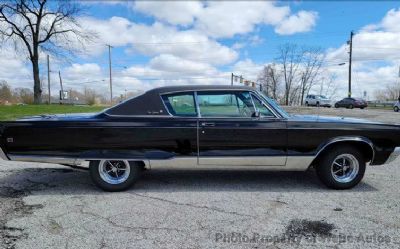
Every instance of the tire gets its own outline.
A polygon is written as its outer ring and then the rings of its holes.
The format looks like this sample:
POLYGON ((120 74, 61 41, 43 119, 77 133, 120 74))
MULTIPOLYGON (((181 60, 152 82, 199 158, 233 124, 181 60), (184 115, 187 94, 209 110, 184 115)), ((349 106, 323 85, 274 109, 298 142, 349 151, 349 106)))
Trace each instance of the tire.
POLYGON ((354 107, 351 103, 348 107, 349 109, 353 109, 354 107))
POLYGON ((366 107, 360 107, 360 109, 364 109, 366 107))
POLYGON ((394 108, 394 112, 399 112, 399 107, 395 106, 394 108))
POLYGON ((318 177, 323 184, 329 188, 334 189, 349 189, 357 185, 362 179, 364 175, 366 167, 366 163, 363 154, 359 150, 352 146, 338 146, 331 149, 322 156, 317 165, 316 170, 318 177), (344 165, 347 167, 343 173, 343 167, 338 166, 342 163, 344 157, 346 163, 344 165))
POLYGON ((317 107, 320 107, 320 103, 318 101, 316 104, 317 107))
POLYGON ((334 105, 335 108, 339 108, 339 105, 337 104, 334 105))
POLYGON ((139 179, 142 172, 142 165, 136 162, 130 162, 126 160, 100 160, 98 161, 90 161, 89 168, 91 178, 94 184, 98 187, 105 191, 114 192, 121 191, 125 190, 129 188, 139 179), (117 168, 114 172, 113 168, 117 168), (112 168, 111 164, 114 166, 112 168), (107 171, 110 170, 110 172, 107 171), (120 173, 120 175, 117 174, 120 173))
POLYGON ((307 106, 308 108, 309 105, 307 101, 305 102, 305 106, 307 106))

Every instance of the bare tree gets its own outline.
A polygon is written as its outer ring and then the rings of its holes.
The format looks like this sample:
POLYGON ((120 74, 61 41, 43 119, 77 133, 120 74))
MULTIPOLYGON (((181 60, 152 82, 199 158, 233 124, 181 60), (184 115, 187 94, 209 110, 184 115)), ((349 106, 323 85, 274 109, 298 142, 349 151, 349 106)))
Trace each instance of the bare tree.
POLYGON ((298 50, 298 45, 288 43, 279 47, 279 52, 280 56, 277 58, 277 62, 282 65, 282 72, 284 80, 285 86, 285 90, 284 94, 285 98, 284 100, 286 105, 288 105, 291 103, 290 94, 292 93, 293 89, 292 89, 297 80, 299 67, 302 59, 302 54, 298 50))
POLYGON ((305 94, 309 92, 320 76, 322 64, 323 64, 325 56, 321 48, 305 47, 302 52, 301 66, 300 91, 300 104, 303 105, 304 98, 305 94))
POLYGON ((273 99, 278 100, 278 89, 279 89, 282 77, 282 73, 276 64, 272 63, 264 67, 258 76, 258 80, 257 81, 261 83, 263 87, 263 91, 265 92, 268 97, 272 97, 273 99))
POLYGON ((39 58, 41 51, 59 55, 65 52, 74 52, 70 45, 79 42, 83 45, 84 41, 90 40, 91 35, 90 32, 84 31, 78 22, 75 17, 82 11, 77 3, 72 1, 52 1, 51 4, 46 0, 11 0, 0 3, 0 36, 3 42, 12 41, 16 49, 22 47, 31 62, 34 82, 34 103, 41 103, 41 97, 42 93, 40 85, 39 58))

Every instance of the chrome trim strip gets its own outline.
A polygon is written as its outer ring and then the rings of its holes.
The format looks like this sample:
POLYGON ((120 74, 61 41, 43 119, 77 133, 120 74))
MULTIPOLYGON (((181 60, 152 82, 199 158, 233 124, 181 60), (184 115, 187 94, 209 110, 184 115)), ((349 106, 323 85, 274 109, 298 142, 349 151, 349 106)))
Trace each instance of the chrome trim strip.
POLYGON ((375 157, 375 151, 373 143, 368 139, 363 137, 343 136, 345 137, 337 137, 330 140, 319 149, 315 156, 316 159, 320 153, 328 146, 335 143, 339 142, 348 141, 362 142, 367 144, 371 147, 372 153, 371 163, 374 159, 375 157))
POLYGON ((215 156, 205 157, 199 156, 199 165, 215 165, 238 166, 277 166, 284 167, 286 160, 286 156, 240 156, 218 157, 213 157, 215 156))
POLYGON ((395 147, 395 148, 391 154, 389 156, 385 163, 386 164, 390 163, 397 159, 400 155, 400 147, 395 147))
MULTIPOLYGON (((28 162, 47 163, 58 164, 75 166, 84 167, 89 167, 88 161, 90 161, 101 160, 102 158, 72 158, 56 157, 46 156, 24 155, 14 155, 10 154, 9 156, 12 161, 28 162)), ((122 160, 135 161, 140 161, 144 162, 146 168, 150 168, 149 161, 150 160, 144 159, 135 159, 131 158, 133 159, 124 159, 122 160)), ((121 160, 121 158, 108 158, 106 159, 113 160, 121 160)))
POLYGON ((4 160, 10 160, 2 149, 0 146, 0 158, 4 160))
MULTIPOLYGON (((264 164, 262 165, 248 165, 238 164, 234 162, 241 157, 227 157, 223 158, 230 164, 221 165, 205 164, 197 164, 197 157, 180 157, 164 160, 150 160, 151 169, 211 169, 257 169, 277 171, 304 171, 308 169, 314 157, 310 156, 295 156, 291 157, 288 157, 286 165, 271 165, 269 166, 264 164)), ((263 157, 264 162, 268 161, 271 157, 263 157)), ((248 159, 255 158, 253 157, 248 157, 248 159)))
MULTIPOLYGON (((299 156, 287 157, 286 165, 273 165, 272 163, 255 165, 246 164, 241 157, 224 157, 224 160, 229 163, 223 165, 203 164, 198 164, 198 159, 195 155, 194 157, 178 157, 170 159, 151 160, 135 159, 136 158, 128 159, 123 159, 130 161, 141 161, 145 163, 145 167, 149 169, 160 168, 173 168, 196 169, 206 169, 215 168, 219 169, 223 168, 228 169, 236 169, 240 168, 247 169, 280 170, 285 171, 304 171, 308 169, 314 157, 310 156, 299 156), (244 164, 240 164, 239 162, 244 163, 244 164)), ((102 160, 99 158, 74 158, 52 157, 45 156, 21 155, 10 155, 10 159, 14 161, 48 163, 68 165, 74 166, 87 167, 89 166, 88 161, 95 160, 102 160)), ((248 157, 245 159, 256 161, 256 162, 262 158, 263 162, 268 162, 272 157, 248 157)), ((107 158, 111 160, 122 160, 119 158, 107 158)))

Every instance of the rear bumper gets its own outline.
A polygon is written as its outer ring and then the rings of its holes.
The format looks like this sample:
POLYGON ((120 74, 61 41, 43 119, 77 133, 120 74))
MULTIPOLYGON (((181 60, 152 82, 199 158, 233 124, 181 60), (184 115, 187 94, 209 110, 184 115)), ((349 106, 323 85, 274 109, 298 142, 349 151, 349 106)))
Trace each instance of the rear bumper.
POLYGON ((9 160, 9 159, 5 153, 0 146, 0 158, 4 160, 9 160))
POLYGON ((388 158, 385 163, 386 164, 393 162, 394 160, 400 156, 400 147, 396 147, 393 151, 388 158))

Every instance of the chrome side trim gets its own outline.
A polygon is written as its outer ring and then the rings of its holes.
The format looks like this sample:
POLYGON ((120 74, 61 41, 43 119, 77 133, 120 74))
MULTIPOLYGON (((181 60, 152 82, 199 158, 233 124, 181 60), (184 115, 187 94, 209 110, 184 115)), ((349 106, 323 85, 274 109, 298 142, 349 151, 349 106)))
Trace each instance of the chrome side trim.
MULTIPOLYGON (((314 157, 310 156, 296 156, 292 157, 288 157, 286 165, 271 165, 269 166, 264 163, 270 159, 270 157, 263 157, 264 165, 252 165, 238 164, 236 160, 241 158, 239 157, 224 157, 227 163, 223 165, 203 164, 197 164, 197 157, 181 157, 164 160, 150 160, 150 165, 151 169, 255 169, 277 171, 304 171, 308 169, 314 157)), ((249 160, 252 157, 248 157, 249 160)))
MULTIPOLYGON (((45 163, 58 164, 75 166, 82 167, 89 167, 89 161, 101 160, 101 158, 74 158, 54 157, 46 156, 24 155, 14 155, 10 154, 9 156, 11 161, 30 162, 45 163)), ((150 160, 144 159, 124 159, 122 160, 135 161, 142 161, 145 165, 146 168, 150 168, 149 161, 150 160)), ((121 158, 108 158, 106 159, 113 160, 121 160, 121 158)))
MULTIPOLYGON (((313 156, 295 156, 287 158, 286 165, 273 165, 270 161, 271 157, 246 157, 246 160, 250 160, 250 162, 258 162, 262 159, 263 164, 256 165, 244 162, 241 157, 224 157, 225 163, 224 165, 218 164, 198 164, 197 157, 180 157, 169 159, 155 160, 131 159, 123 159, 129 161, 141 161, 145 163, 145 167, 149 169, 155 169, 159 168, 168 169, 213 169, 211 168, 220 169, 260 169, 267 170, 298 171, 304 171, 308 169, 314 158, 313 156), (268 161, 268 164, 264 163, 268 161)), ((79 158, 69 158, 57 157, 18 155, 9 155, 10 159, 14 161, 29 162, 48 163, 59 164, 83 167, 89 167, 88 161, 95 160, 102 160, 98 158, 87 158, 83 159, 79 158)), ((122 160, 119 158, 107 158, 110 160, 122 160)))
POLYGON ((395 148, 386 161, 385 164, 391 163, 392 162, 400 156, 400 147, 395 147, 395 148))
POLYGON ((367 144, 371 147, 372 153, 371 163, 374 160, 375 156, 375 151, 373 143, 368 139, 363 137, 344 136, 342 137, 337 137, 330 140, 319 149, 315 156, 316 159, 320 153, 328 146, 335 143, 339 142, 348 141, 362 142, 367 144))
POLYGON ((278 166, 282 167, 285 166, 286 160, 286 156, 238 156, 220 157, 216 157, 212 156, 208 157, 203 157, 199 156, 199 165, 215 165, 238 166, 278 166))
POLYGON ((9 159, 0 146, 0 158, 4 160, 9 160, 9 159))

